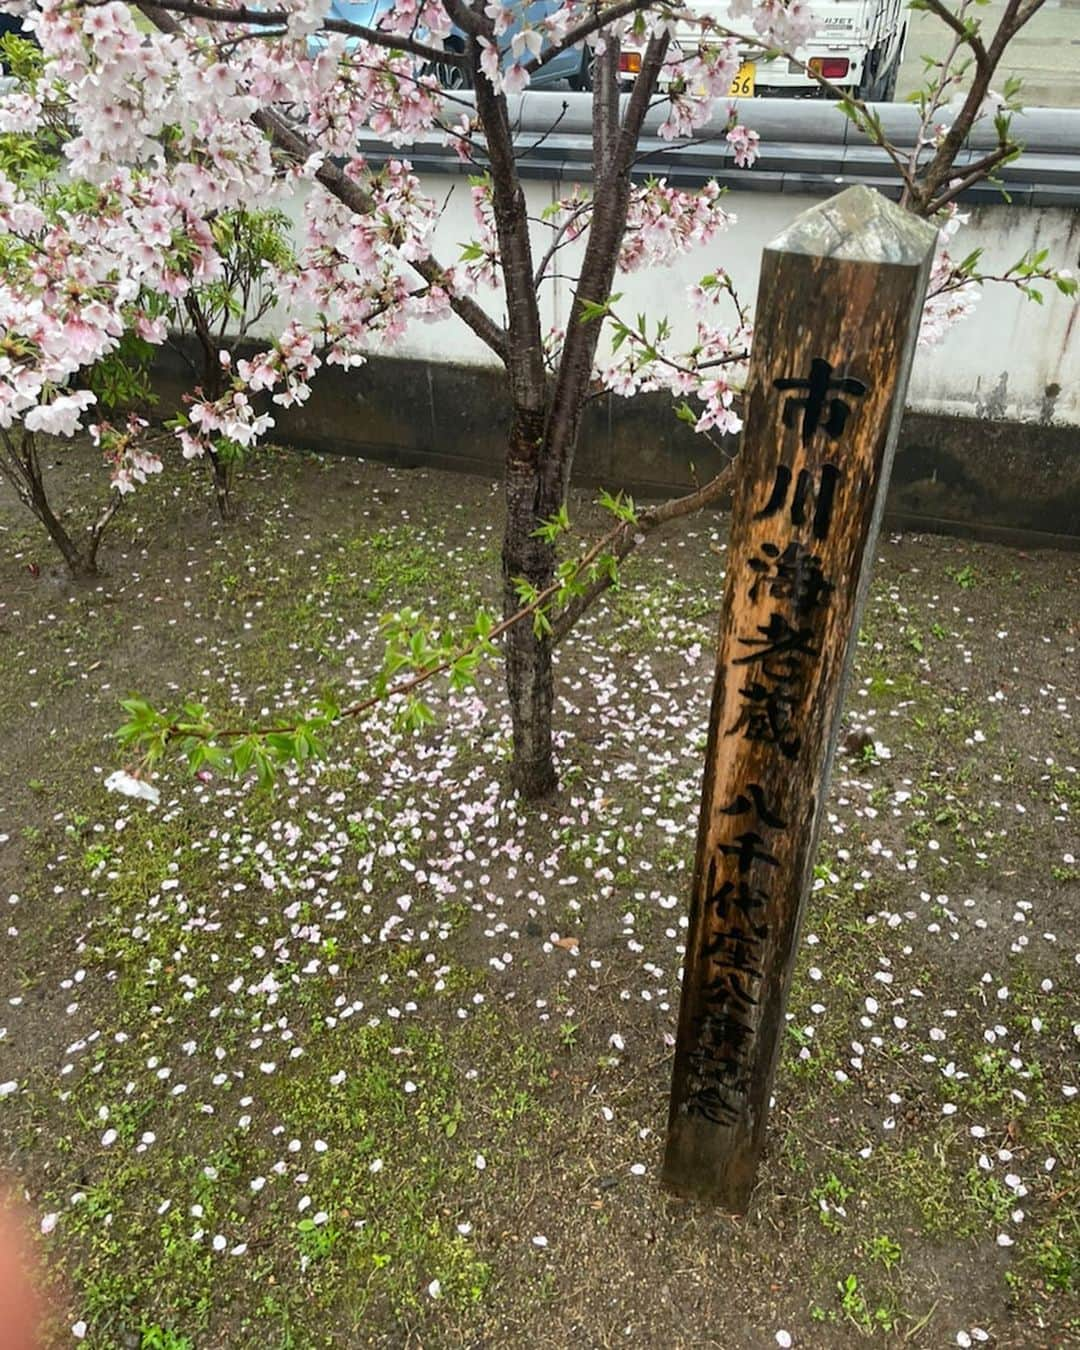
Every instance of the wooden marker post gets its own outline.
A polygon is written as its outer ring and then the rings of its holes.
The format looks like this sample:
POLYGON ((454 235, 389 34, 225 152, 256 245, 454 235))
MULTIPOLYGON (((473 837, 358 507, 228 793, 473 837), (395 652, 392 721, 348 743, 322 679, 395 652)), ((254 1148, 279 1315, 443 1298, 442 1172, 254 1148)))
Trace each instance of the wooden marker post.
POLYGON ((798 935, 839 723, 842 692, 865 596, 935 242, 935 229, 861 185, 807 210, 764 252, 713 695, 663 1174, 664 1186, 681 1195, 710 1200, 738 1213, 746 1211, 760 1155, 798 935))

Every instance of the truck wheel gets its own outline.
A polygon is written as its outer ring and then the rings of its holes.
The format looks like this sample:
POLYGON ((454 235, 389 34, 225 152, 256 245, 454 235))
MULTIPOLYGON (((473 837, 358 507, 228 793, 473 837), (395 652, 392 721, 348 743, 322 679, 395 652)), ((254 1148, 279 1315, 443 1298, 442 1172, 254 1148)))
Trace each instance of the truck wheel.
POLYGON ((881 78, 876 96, 878 102, 890 102, 894 100, 900 65, 899 56, 894 60, 890 70, 881 78))
POLYGON ((884 47, 876 48, 868 54, 858 92, 860 97, 867 101, 890 102, 894 100, 896 87, 904 46, 904 34, 894 52, 890 68, 884 74, 880 70, 880 62, 884 57, 884 47))

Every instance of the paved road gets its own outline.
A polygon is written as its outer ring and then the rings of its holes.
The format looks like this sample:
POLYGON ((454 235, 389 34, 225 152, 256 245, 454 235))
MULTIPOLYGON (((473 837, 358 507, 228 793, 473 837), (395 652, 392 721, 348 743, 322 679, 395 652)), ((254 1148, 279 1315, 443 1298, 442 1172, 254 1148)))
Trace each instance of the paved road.
MULTIPOLYGON (((1007 76, 1016 75, 1023 80, 1022 100, 1026 106, 1080 107, 1080 0, 1047 0, 1044 6, 1014 40, 1000 68, 1002 72, 994 86, 1000 88, 1007 76)), ((923 83, 922 54, 942 57, 948 49, 950 34, 940 20, 925 11, 910 14, 910 27, 904 61, 898 81, 897 98, 902 99, 923 83)), ((992 0, 977 10, 985 34, 993 33, 1004 7, 1003 0, 992 0)))

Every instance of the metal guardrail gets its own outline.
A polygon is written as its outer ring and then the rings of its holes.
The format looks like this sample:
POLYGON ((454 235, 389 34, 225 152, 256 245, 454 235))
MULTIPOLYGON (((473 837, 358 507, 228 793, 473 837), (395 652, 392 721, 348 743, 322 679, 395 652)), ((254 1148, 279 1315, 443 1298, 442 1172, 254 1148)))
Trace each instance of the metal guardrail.
MULTIPOLYGON (((865 183, 891 195, 899 195, 899 181, 885 152, 867 141, 841 112, 828 100, 758 99, 740 101, 740 118, 761 136, 759 160, 751 170, 739 169, 721 133, 702 127, 689 143, 670 144, 656 135, 663 113, 656 109, 646 120, 635 177, 663 176, 674 185, 692 187, 713 179, 732 190, 826 196, 854 183, 865 183)), ((1017 115, 1014 124, 1017 140, 1025 146, 1021 155, 1001 170, 1000 179, 1013 206, 1080 208, 1080 109, 1035 109, 1017 115)), ((519 171, 526 178, 586 181, 591 177, 591 95, 586 93, 527 92, 510 100, 511 123, 518 131, 519 171)), ((428 136, 393 150, 374 138, 362 136, 358 148, 375 163, 394 155, 407 157, 418 171, 456 175, 465 171, 440 136, 428 136)), ((874 106, 888 139, 899 149, 912 147, 918 123, 917 110, 910 104, 879 104, 874 106)), ((957 175, 997 143, 991 126, 978 126, 957 159, 957 175)), ((1003 203, 1002 188, 983 182, 962 195, 963 203, 1003 203)))

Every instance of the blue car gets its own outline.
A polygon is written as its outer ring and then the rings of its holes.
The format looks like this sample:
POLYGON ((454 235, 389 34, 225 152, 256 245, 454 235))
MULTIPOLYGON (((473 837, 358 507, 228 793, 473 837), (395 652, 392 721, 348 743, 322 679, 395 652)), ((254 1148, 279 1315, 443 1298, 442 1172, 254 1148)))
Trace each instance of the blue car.
MULTIPOLYGON (((568 49, 534 74, 529 88, 538 89, 550 88, 566 80, 572 89, 587 90, 592 88, 592 52, 587 46, 580 50, 568 49)), ((393 0, 332 0, 329 17, 372 28, 380 27, 380 19, 394 8, 393 0)), ((509 30, 500 38, 500 45, 507 49, 504 65, 510 65, 509 43, 512 36, 522 27, 523 15, 531 25, 536 25, 559 7, 560 0, 517 0, 512 6, 516 16, 509 30)), ((437 64, 432 68, 443 87, 450 89, 468 88, 471 83, 471 73, 457 65, 437 64)), ((444 43, 447 50, 464 52, 466 43, 465 34, 456 26, 444 43)), ((320 38, 313 41, 321 45, 320 38)))

